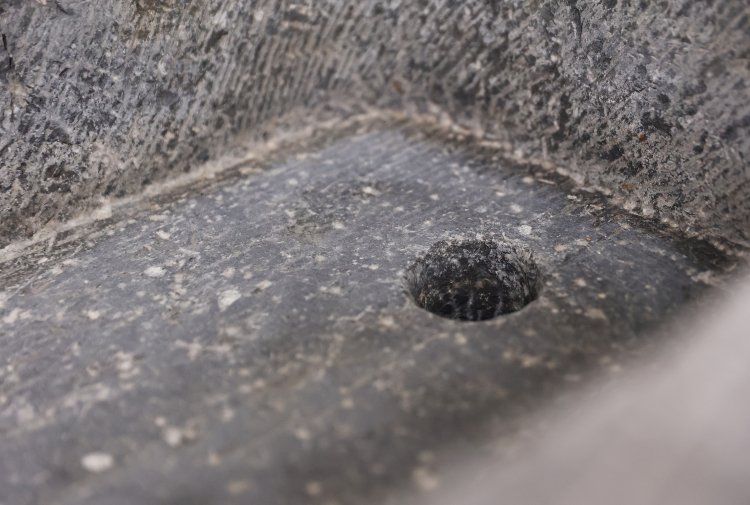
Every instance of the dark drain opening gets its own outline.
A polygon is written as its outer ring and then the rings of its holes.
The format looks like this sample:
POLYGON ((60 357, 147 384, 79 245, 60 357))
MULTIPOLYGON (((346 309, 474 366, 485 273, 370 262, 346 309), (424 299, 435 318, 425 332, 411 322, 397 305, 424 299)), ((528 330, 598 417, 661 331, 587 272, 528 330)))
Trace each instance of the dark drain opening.
POLYGON ((406 272, 407 288, 418 306, 442 317, 466 321, 481 321, 517 311, 537 298, 540 279, 540 272, 529 251, 505 242, 498 242, 488 239, 453 239, 439 242, 433 245, 425 255, 417 260, 406 272))

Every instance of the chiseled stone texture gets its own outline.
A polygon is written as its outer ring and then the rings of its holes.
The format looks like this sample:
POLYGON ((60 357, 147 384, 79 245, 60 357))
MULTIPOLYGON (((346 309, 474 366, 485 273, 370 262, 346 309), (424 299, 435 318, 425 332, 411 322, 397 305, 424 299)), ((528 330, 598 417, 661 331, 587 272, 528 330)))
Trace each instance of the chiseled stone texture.
POLYGON ((65 218, 87 206, 97 205, 99 196, 116 197, 139 192, 144 185, 184 172, 217 155, 232 137, 245 130, 258 131, 263 121, 280 115, 301 103, 311 107, 323 101, 326 90, 347 88, 368 60, 363 53, 355 60, 345 42, 353 37, 354 21, 346 15, 349 9, 332 8, 340 2, 316 3, 315 8, 281 2, 112 0, 96 1, 51 0, 46 2, 14 1, 4 5, 0 22, 15 63, 13 69, 3 68, 0 107, 2 173, 0 177, 0 243, 29 234, 51 219, 65 218))
POLYGON ((695 229, 745 243, 750 239, 750 181, 748 177, 750 150, 750 3, 730 0, 708 2, 680 1, 657 2, 621 0, 585 1, 570 0, 566 2, 451 2, 443 8, 424 9, 422 15, 406 15, 403 6, 395 11, 399 20, 411 19, 411 23, 402 23, 392 38, 393 76, 401 76, 464 122, 475 125, 533 157, 549 159, 583 184, 604 189, 628 210, 677 222, 684 230, 695 229))
POLYGON ((0 25, 15 63, 0 70, 0 153, 3 171, 0 175, 0 244, 31 234, 43 224, 97 204, 100 197, 137 193, 145 184, 174 176, 218 155, 241 131, 261 135, 268 120, 301 105, 313 111, 324 103, 343 103, 344 97, 366 104, 405 107, 435 102, 459 122, 501 142, 521 156, 547 161, 570 174, 579 184, 602 189, 627 210, 677 223, 682 229, 745 244, 750 241, 750 182, 748 176, 750 112, 750 5, 736 0, 682 1, 581 0, 512 2, 431 0, 413 1, 293 1, 111 0, 96 2, 81 0, 9 0, 0 6, 0 25))

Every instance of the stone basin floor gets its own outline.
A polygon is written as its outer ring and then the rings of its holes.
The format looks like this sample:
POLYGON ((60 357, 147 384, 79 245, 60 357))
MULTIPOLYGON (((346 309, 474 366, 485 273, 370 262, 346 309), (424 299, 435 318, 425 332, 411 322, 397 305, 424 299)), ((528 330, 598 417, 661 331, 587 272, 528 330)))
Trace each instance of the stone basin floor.
POLYGON ((487 151, 407 127, 377 128, 345 134, 313 149, 283 156, 262 169, 178 196, 153 201, 128 217, 110 220, 85 239, 30 256, 22 272, 5 264, 0 293, 0 504, 397 503, 396 489, 433 492, 441 487, 441 456, 448 447, 471 453, 497 450, 487 444, 490 437, 522 431, 525 418, 560 392, 600 371, 616 371, 649 346, 648 335, 709 291, 702 281, 725 268, 728 261, 710 245, 673 236, 661 227, 608 208, 598 196, 576 192, 570 183, 487 151), (440 240, 478 238, 518 244, 531 251, 542 277, 537 299, 516 312, 478 323, 442 318, 417 307, 405 288, 404 274, 419 256, 440 240))

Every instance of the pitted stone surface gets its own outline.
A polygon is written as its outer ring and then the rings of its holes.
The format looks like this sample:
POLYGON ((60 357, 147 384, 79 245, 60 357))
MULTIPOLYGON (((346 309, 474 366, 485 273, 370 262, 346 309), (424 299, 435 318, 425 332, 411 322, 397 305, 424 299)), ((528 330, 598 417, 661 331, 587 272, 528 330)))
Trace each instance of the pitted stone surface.
POLYGON ((485 436, 518 431, 529 412, 593 370, 625 368, 629 356, 644 350, 644 336, 706 290, 703 283, 725 268, 724 258, 705 244, 679 239, 642 221, 607 208, 600 199, 577 192, 573 186, 489 152, 468 150, 460 143, 409 130, 375 130, 341 139, 317 151, 304 152, 252 174, 171 199, 162 199, 71 243, 19 257, 23 270, 5 269, 0 296, 0 503, 26 504, 305 503, 400 503, 393 493, 402 485, 428 492, 441 484, 435 466, 444 447, 460 447, 474 454, 485 450, 485 436), (530 248, 544 279, 538 298, 518 312, 485 322, 460 322, 438 317, 417 307, 405 291, 405 270, 436 241, 455 238, 491 237, 530 248))

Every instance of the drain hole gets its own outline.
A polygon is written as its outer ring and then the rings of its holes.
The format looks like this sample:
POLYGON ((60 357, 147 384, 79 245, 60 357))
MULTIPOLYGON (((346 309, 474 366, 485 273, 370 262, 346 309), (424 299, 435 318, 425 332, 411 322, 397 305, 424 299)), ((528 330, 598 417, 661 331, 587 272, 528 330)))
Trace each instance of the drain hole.
POLYGON ((417 260, 406 272, 407 288, 418 306, 442 317, 466 321, 481 321, 517 311, 537 298, 540 279, 540 272, 529 251, 517 246, 488 239, 454 239, 439 242, 433 245, 425 255, 417 260))

